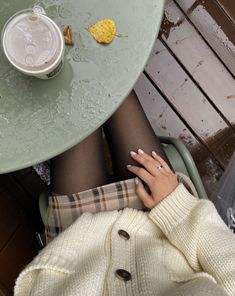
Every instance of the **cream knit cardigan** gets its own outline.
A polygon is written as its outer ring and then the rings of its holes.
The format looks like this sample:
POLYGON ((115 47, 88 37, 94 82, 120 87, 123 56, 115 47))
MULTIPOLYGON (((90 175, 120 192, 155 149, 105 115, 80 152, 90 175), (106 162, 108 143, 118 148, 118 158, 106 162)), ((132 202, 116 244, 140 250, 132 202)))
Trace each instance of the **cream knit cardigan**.
POLYGON ((145 212, 127 208, 122 211, 103 212, 96 214, 85 213, 45 248, 39 254, 21 273, 17 279, 14 292, 16 296, 40 296, 49 295, 62 296, 125 295, 163 296, 194 295, 202 296, 209 295, 235 295, 235 235, 229 230, 219 216, 213 204, 206 200, 199 200, 188 193, 181 183, 176 190, 149 212, 145 212), (116 269, 125 269, 131 273, 132 279, 126 282, 115 276, 116 269), (125 240, 117 234, 120 229, 125 230, 130 236, 130 240, 125 240))

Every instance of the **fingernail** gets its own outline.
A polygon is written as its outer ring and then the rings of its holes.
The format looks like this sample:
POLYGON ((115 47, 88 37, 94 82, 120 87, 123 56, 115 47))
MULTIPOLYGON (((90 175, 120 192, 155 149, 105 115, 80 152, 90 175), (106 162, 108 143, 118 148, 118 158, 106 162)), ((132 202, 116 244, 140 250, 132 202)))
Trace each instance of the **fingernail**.
POLYGON ((136 176, 135 180, 135 184, 138 185, 139 184, 139 180, 136 176))
POLYGON ((132 165, 127 165, 127 169, 128 168, 132 167, 132 165))
POLYGON ((157 153, 154 151, 152 151, 152 155, 155 156, 157 156, 157 153))
POLYGON ((144 151, 142 149, 138 149, 138 153, 140 154, 144 154, 144 151))
POLYGON ((131 156, 135 156, 136 154, 136 152, 132 151, 130 151, 131 156))

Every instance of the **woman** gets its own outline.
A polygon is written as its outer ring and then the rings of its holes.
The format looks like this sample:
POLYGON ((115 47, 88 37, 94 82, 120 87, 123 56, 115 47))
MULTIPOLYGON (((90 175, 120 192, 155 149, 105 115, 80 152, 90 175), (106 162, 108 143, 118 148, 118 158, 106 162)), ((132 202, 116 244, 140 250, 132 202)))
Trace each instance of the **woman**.
MULTIPOLYGON (((106 122, 104 129, 112 157, 114 173, 118 180, 131 179, 127 181, 101 186, 107 184, 108 180, 102 148, 101 130, 98 130, 78 145, 52 160, 52 195, 51 202, 60 200, 65 197, 73 206, 81 201, 81 197, 92 195, 98 197, 96 205, 101 212, 94 214, 86 212, 77 219, 72 213, 74 222, 47 246, 20 275, 16 283, 15 296, 40 295, 146 295, 195 295, 199 296, 235 295, 235 238, 220 218, 211 201, 200 200, 191 195, 182 183, 178 184, 177 177, 171 170, 159 142, 150 126, 133 91, 114 115, 106 122), (108 198, 125 201, 130 199, 132 186, 136 189, 135 196, 141 200, 146 208, 139 210, 119 205, 115 211, 99 208, 101 200, 108 198)), ((54 209, 58 206, 65 207, 62 201, 61 205, 53 204, 54 209)), ((58 220, 64 218, 59 215, 58 220)))

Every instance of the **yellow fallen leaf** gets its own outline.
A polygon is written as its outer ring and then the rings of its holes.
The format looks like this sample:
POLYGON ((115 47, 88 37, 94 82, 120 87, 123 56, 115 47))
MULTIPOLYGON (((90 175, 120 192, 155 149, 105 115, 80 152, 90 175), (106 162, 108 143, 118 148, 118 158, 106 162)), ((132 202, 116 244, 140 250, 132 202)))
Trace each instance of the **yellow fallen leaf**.
POLYGON ((103 43, 107 44, 112 42, 116 35, 116 26, 115 22, 111 19, 104 19, 97 22, 97 23, 93 25, 88 27, 88 30, 95 40, 99 43, 103 43))

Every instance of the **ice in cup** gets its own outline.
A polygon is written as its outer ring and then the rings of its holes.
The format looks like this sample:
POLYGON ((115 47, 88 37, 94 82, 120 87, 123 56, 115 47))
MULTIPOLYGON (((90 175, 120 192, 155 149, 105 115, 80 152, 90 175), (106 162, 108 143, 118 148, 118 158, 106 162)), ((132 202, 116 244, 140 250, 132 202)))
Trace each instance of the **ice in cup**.
POLYGON ((49 79, 54 77, 59 73, 63 66, 64 48, 65 48, 63 35, 56 23, 47 16, 41 13, 37 13, 33 10, 24 10, 19 12, 10 18, 5 25, 2 32, 2 46, 5 54, 10 63, 21 72, 28 75, 43 79, 49 79))

